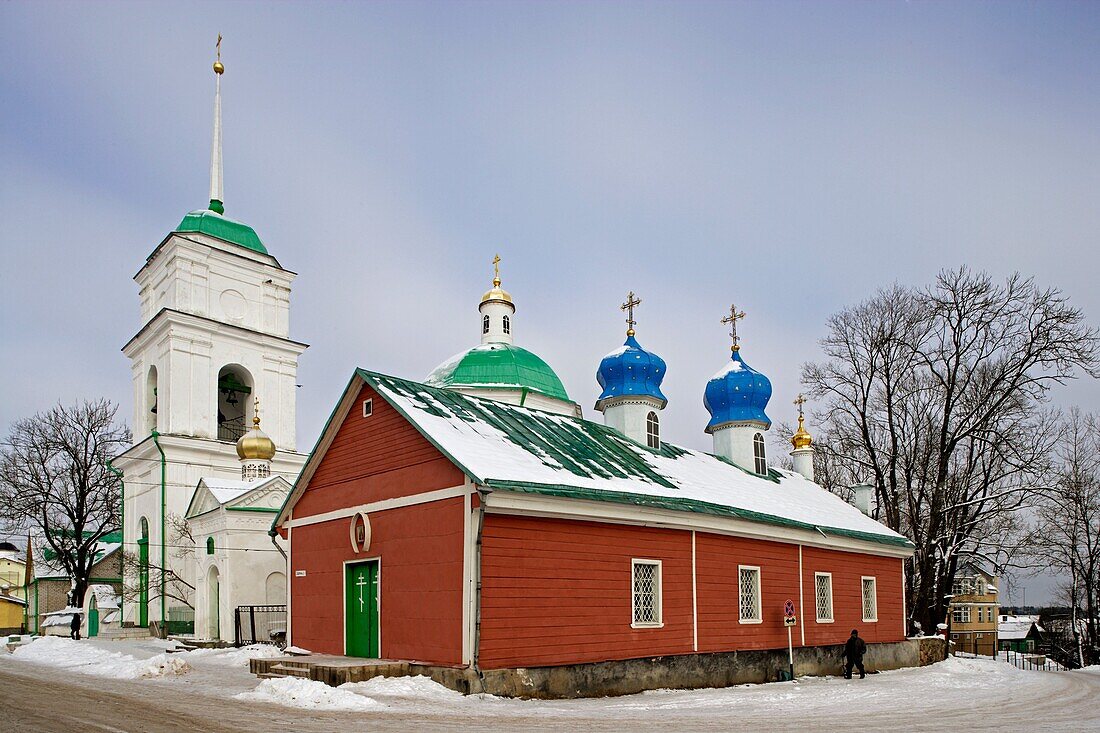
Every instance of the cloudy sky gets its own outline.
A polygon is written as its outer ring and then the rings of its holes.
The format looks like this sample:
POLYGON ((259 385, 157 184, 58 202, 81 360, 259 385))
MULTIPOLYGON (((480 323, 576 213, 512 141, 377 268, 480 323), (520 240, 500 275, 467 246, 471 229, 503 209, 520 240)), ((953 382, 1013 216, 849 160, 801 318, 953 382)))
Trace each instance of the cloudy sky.
MULTIPOLYGON (((891 282, 927 283, 940 268, 967 264, 1002 277, 1017 270, 1059 287, 1095 321, 1100 318, 1096 237, 1100 227, 1100 76, 1096 69, 1100 5, 1088 3, 620 3, 60 4, 0 4, 0 426, 61 401, 105 394, 130 412, 129 367, 119 348, 140 328, 134 272, 186 211, 206 205, 215 36, 223 33, 226 214, 251 223, 283 266, 299 273, 292 300, 292 338, 312 344, 300 362, 299 449, 308 451, 354 366, 417 378, 478 339, 477 300, 491 279, 490 257, 500 252, 505 286, 517 300, 516 339, 548 360, 589 416, 597 393, 593 369, 624 338, 620 304, 629 288, 641 294, 638 339, 668 359, 666 438, 707 449, 702 386, 729 356, 721 317, 732 301, 745 310, 743 356, 774 381, 773 420, 791 420, 800 364, 816 358, 827 315, 891 282)), ((1100 386, 1087 379, 1058 394, 1058 402, 1096 409, 1100 386)))

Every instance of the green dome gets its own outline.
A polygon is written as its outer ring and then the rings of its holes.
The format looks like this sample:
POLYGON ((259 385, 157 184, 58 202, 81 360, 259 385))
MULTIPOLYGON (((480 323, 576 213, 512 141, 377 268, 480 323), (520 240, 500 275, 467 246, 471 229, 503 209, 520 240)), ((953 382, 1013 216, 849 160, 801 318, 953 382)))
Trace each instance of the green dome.
POLYGON ((446 388, 466 386, 479 387, 525 388, 562 401, 570 401, 562 382, 551 368, 540 357, 520 347, 503 343, 489 343, 476 346, 449 359, 434 370, 425 381, 429 385, 446 388))
POLYGON ((189 212, 183 219, 175 231, 180 232, 197 232, 209 235, 263 254, 269 254, 254 229, 245 224, 226 217, 213 210, 208 209, 189 212))

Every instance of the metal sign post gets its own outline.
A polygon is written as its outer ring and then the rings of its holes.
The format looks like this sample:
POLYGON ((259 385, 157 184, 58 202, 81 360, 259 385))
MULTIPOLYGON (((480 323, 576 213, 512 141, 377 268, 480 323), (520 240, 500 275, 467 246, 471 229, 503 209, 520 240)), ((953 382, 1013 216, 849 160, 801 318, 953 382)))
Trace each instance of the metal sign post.
POLYGON ((793 644, 792 629, 797 623, 797 618, 795 614, 795 607, 792 599, 787 599, 784 605, 784 624, 787 628, 788 634, 789 672, 791 681, 795 680, 793 660, 793 644))

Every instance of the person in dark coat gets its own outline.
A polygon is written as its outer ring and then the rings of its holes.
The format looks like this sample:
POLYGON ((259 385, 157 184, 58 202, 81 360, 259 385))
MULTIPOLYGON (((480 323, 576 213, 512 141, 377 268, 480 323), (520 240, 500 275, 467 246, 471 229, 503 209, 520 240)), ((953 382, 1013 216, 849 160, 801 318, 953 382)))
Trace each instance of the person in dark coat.
POLYGON ((70 625, 71 630, 70 638, 76 640, 80 640, 81 617, 81 613, 73 613, 70 625))
POLYGON ((866 675, 863 661, 863 657, 866 651, 866 644, 863 639, 858 636, 858 630, 853 629, 850 636, 845 645, 844 654, 846 662, 844 669, 844 675, 847 680, 852 678, 853 666, 858 667, 860 674, 860 678, 864 679, 866 675))

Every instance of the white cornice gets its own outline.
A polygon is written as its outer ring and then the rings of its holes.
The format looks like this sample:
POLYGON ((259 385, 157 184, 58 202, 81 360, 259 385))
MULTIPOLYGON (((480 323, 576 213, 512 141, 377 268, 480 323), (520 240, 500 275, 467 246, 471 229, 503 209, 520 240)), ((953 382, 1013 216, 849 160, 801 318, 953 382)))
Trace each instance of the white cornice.
POLYGON ((798 545, 908 559, 913 554, 911 549, 886 545, 852 538, 824 535, 818 532, 691 512, 684 512, 607 502, 512 492, 495 489, 486 494, 485 511, 489 513, 535 516, 685 530, 693 530, 798 545))

